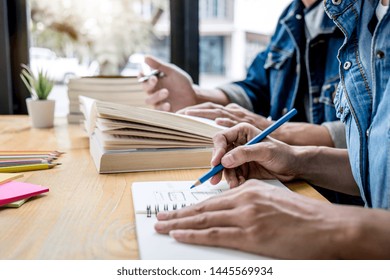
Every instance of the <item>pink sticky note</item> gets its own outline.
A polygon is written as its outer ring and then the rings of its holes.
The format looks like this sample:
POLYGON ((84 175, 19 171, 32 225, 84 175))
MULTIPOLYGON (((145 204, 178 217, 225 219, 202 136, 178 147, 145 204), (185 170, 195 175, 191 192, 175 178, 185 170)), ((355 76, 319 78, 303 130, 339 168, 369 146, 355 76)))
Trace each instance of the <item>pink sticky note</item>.
POLYGON ((45 187, 28 183, 13 181, 0 185, 0 206, 14 202, 23 199, 32 197, 48 191, 50 190, 46 187, 45 187))

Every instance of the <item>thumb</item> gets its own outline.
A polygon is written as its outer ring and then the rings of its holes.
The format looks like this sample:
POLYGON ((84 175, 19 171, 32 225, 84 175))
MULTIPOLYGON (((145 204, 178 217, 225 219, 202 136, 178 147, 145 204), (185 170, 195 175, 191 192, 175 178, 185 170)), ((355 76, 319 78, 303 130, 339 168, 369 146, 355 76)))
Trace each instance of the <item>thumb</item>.
POLYGON ((166 73, 170 69, 169 64, 164 62, 157 58, 153 56, 147 55, 144 59, 145 63, 151 67, 152 69, 156 69, 166 73))
POLYGON ((247 146, 243 145, 235 148, 223 156, 221 160, 222 165, 227 168, 234 168, 248 162, 255 161, 258 156, 259 156, 259 152, 256 143, 255 145, 251 145, 247 146))

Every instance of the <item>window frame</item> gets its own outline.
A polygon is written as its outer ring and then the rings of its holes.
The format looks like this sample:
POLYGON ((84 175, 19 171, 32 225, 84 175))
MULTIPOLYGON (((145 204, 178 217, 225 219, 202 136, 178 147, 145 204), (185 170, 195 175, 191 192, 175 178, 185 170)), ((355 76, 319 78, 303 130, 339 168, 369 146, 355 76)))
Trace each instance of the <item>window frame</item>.
POLYGON ((192 78, 195 84, 199 84, 199 4, 199 0, 170 0, 170 11, 171 41, 170 52, 171 62, 186 71, 192 78))

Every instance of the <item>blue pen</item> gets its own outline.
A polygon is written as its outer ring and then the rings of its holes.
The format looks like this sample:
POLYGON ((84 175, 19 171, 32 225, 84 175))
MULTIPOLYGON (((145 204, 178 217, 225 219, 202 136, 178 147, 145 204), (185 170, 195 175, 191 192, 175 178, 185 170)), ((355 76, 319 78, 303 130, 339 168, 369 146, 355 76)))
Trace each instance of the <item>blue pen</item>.
MULTIPOLYGON (((261 141, 278 128, 283 124, 288 121, 295 115, 296 115, 297 111, 296 109, 292 109, 286 114, 263 131, 248 142, 244 145, 250 145, 255 144, 261 141)), ((218 164, 218 165, 212 168, 195 182, 191 187, 191 189, 203 183, 215 175, 219 172, 223 170, 224 166, 222 164, 218 164)))

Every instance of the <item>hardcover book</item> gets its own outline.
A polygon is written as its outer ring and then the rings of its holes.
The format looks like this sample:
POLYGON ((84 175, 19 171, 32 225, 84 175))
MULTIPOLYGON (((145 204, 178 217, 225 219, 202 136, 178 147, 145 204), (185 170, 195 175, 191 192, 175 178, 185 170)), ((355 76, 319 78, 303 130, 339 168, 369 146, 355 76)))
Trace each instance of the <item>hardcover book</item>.
POLYGON ((206 168, 210 166, 212 147, 212 139, 213 135, 224 128, 207 119, 198 118, 172 113, 95 100, 85 97, 80 97, 81 110, 86 117, 85 126, 90 138, 90 151, 98 172, 103 173, 177 169, 206 168))
POLYGON ((143 91, 142 86, 138 81, 137 77, 111 76, 92 76, 90 77, 86 77, 70 79, 68 85, 69 110, 68 121, 70 123, 79 123, 84 118, 79 109, 79 96, 87 96, 99 100, 130 105, 138 107, 148 107, 145 103, 146 93, 143 91))

